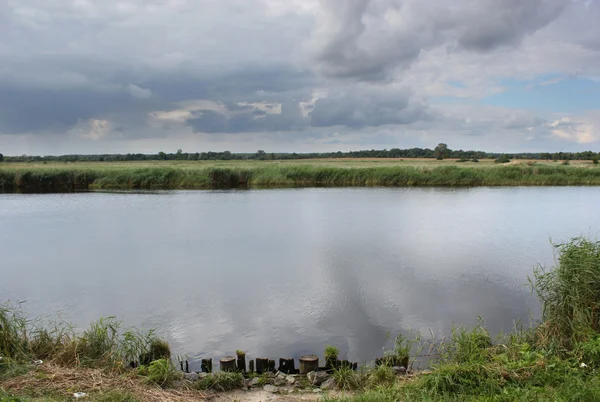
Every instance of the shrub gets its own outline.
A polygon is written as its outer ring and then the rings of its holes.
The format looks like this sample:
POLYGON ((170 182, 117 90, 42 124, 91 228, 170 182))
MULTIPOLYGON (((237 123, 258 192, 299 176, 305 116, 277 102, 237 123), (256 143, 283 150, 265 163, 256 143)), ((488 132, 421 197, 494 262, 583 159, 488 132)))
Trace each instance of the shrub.
POLYGON ((361 386, 361 380, 360 375, 349 367, 342 367, 338 369, 334 369, 332 376, 338 387, 343 390, 358 390, 361 386))
POLYGON ((212 390, 222 392, 228 391, 243 387, 244 383, 244 378, 241 373, 233 372, 217 372, 199 380, 195 385, 195 388, 202 390, 212 390))
POLYGON ((599 164, 599 160, 598 156, 594 156, 592 159, 592 163, 595 165, 598 165, 599 164))
POLYGON ((154 361, 149 364, 147 371, 147 378, 149 382, 156 384, 162 387, 167 387, 172 385, 174 381, 181 377, 181 373, 178 372, 170 360, 166 359, 160 359, 154 361))
POLYGON ((377 367, 373 369, 368 373, 367 378, 367 386, 370 388, 375 388, 381 386, 390 386, 394 384, 397 380, 397 378, 390 366, 384 364, 377 367))
POLYGON ((505 163, 509 163, 511 160, 505 156, 503 156, 494 160, 494 163, 499 163, 503 164, 505 163))
POLYGON ((542 316, 543 322, 538 329, 541 337, 548 345, 555 346, 562 350, 570 350, 576 343, 589 341, 600 329, 600 242, 578 237, 565 243, 553 245, 559 252, 557 264, 551 271, 545 271, 543 267, 539 266, 534 270, 534 279, 530 283, 542 302, 543 308, 542 316))
POLYGON ((561 164, 562 165, 570 165, 570 162, 568 160, 564 160, 561 164))
POLYGON ((326 345, 324 353, 324 355, 326 362, 329 366, 332 366, 334 362, 338 359, 339 354, 339 350, 337 347, 330 345, 326 345))

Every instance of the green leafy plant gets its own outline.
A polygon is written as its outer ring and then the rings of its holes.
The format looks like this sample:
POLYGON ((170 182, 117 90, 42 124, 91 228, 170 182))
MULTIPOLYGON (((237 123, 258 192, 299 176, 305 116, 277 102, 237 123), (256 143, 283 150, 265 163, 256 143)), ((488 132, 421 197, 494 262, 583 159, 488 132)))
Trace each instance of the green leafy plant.
POLYGON ((201 379, 195 384, 195 388, 202 390, 212 390, 222 392, 229 391, 244 386, 244 378, 241 373, 233 372, 217 372, 201 379))
POLYGON ((149 364, 147 372, 147 378, 149 382, 156 384, 162 387, 167 387, 173 385, 173 382, 181 377, 181 373, 177 371, 171 361, 166 359, 160 359, 152 362, 149 364))
POLYGON ((339 388, 343 390, 358 390, 361 386, 361 379, 360 375, 349 367, 341 367, 341 368, 333 370, 332 378, 333 378, 339 388))

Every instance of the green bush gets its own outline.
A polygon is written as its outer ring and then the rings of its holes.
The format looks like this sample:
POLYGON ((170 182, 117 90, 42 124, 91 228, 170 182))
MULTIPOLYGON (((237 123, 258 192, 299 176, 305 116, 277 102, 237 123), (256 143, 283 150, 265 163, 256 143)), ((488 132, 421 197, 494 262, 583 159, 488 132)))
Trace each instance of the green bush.
POLYGON ((337 385, 341 390, 356 390, 360 388, 362 384, 362 381, 360 375, 352 369, 348 367, 342 367, 338 369, 334 369, 332 377, 337 385))
POLYGON ((197 381, 194 387, 200 390, 212 390, 220 392, 224 392, 236 389, 244 386, 244 378, 241 373, 233 372, 216 372, 218 373, 211 374, 197 381))
POLYGON ((149 382, 156 384, 162 387, 167 387, 173 385, 174 381, 181 378, 181 373, 177 371, 171 361, 167 359, 160 359, 154 361, 149 364, 147 371, 147 378, 149 382))
POLYGON ((543 305, 542 323, 538 329, 545 343, 562 351, 570 351, 576 343, 589 341, 600 331, 600 242, 578 237, 565 243, 553 245, 558 251, 558 264, 549 272, 539 265, 534 272, 534 279, 530 280, 533 287, 543 305))

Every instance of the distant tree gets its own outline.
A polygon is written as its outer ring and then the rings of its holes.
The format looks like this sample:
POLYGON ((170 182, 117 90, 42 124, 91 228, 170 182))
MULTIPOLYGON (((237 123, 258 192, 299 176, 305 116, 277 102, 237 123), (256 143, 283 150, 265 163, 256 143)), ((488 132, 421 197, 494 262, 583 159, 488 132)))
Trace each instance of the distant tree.
POLYGON ((548 160, 552 159, 552 154, 548 153, 541 153, 540 156, 540 158, 544 160, 548 160))
POLYGON ((434 150, 433 154, 435 158, 439 160, 443 160, 447 155, 449 151, 447 144, 443 143, 439 143, 434 150))
POLYGON ((161 151, 161 152, 158 153, 158 159, 161 160, 166 160, 167 158, 167 157, 166 153, 161 151))
MULTIPOLYGON (((592 159, 593 164, 597 165, 598 163, 599 165, 599 160, 598 156, 594 156, 592 159)), ((2 161, 2 154, 0 154, 0 161, 2 161)))
POLYGON ((3 162, 4 158, 3 154, 0 153, 0 162, 3 162))
POLYGON ((260 160, 264 160, 266 156, 266 152, 263 150, 258 150, 256 153, 256 159, 260 160))

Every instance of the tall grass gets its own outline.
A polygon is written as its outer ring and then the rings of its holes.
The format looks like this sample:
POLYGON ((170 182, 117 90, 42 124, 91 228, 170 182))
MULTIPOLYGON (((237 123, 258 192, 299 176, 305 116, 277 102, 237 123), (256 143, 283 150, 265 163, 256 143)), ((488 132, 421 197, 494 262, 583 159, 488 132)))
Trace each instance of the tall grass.
POLYGON ((545 271, 543 267, 536 268, 532 285, 543 305, 543 324, 538 328, 543 341, 562 350, 569 350, 579 342, 589 340, 600 331, 600 242, 580 237, 565 243, 555 245, 558 252, 557 264, 551 271, 545 271))
POLYGON ((523 166, 500 166, 484 168, 449 166, 385 166, 377 167, 305 165, 255 164, 245 166, 199 167, 195 168, 171 166, 137 168, 133 166, 124 166, 109 168, 104 165, 93 167, 46 168, 25 166, 19 169, 0 168, 0 190, 11 191, 18 188, 29 189, 33 191, 50 191, 74 189, 196 189, 251 187, 326 186, 518 186, 539 185, 543 186, 576 185, 600 185, 600 169, 579 167, 541 165, 523 166))
POLYGON ((55 322, 32 321, 28 320, 20 305, 6 303, 0 307, 0 356, 15 362, 26 362, 39 359, 70 367, 78 366, 120 369, 131 363, 138 365, 143 361, 148 362, 163 358, 170 358, 170 350, 168 344, 156 336, 153 330, 122 329, 121 322, 112 317, 102 318, 92 323, 81 333, 77 333, 71 325, 63 321, 55 322))

